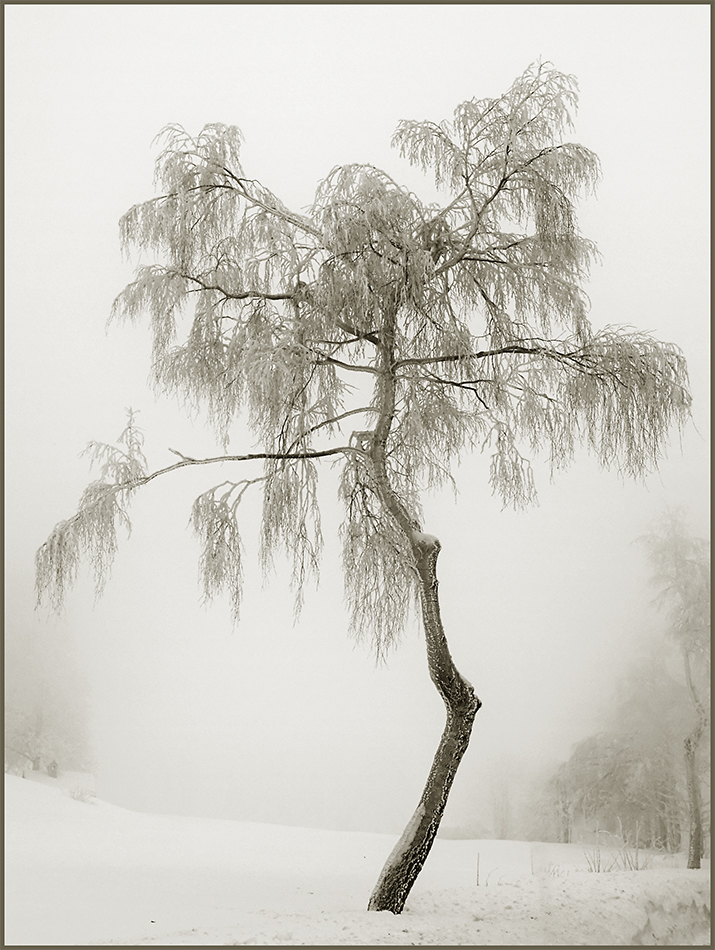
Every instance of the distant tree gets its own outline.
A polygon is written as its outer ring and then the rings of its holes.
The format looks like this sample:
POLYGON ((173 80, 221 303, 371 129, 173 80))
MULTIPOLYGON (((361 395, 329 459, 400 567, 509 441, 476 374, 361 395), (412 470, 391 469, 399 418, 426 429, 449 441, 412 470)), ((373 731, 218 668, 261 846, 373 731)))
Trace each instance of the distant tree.
POLYGON ((27 631, 20 631, 9 625, 5 637, 5 700, 4 704, 5 770, 18 773, 28 770, 49 772, 53 762, 62 770, 84 770, 90 767, 92 755, 89 733, 88 698, 86 683, 74 657, 61 649, 62 645, 41 640, 27 631))
POLYGON ((571 843, 573 834, 574 806, 572 800, 570 778, 566 767, 562 766, 550 781, 548 786, 549 798, 553 806, 553 817, 555 821, 557 840, 564 843, 571 843))
POLYGON ((515 821, 511 770, 502 762, 496 764, 490 781, 490 800, 492 819, 492 833, 494 838, 501 840, 507 840, 513 836, 515 821))
POLYGON ((36 699, 31 703, 17 703, 11 696, 11 702, 5 712, 5 771, 22 774, 28 770, 49 772, 51 763, 62 764, 63 769, 79 769, 81 755, 77 738, 68 731, 64 723, 56 718, 48 708, 48 704, 36 699))
POLYGON ((683 742, 689 805, 690 826, 688 868, 700 869, 703 844, 702 792, 697 759, 700 743, 709 728, 710 636, 710 562, 709 543, 704 539, 692 536, 686 527, 684 511, 670 510, 664 514, 648 535, 641 539, 646 545, 653 572, 652 583, 659 590, 658 603, 666 612, 669 624, 669 632, 681 652, 685 678, 696 722, 683 742))
POLYGON ((433 843, 480 701, 453 662, 441 620, 436 567, 441 542, 422 528, 421 492, 453 482, 452 470, 464 451, 491 449, 490 485, 506 504, 523 506, 536 498, 532 470, 519 447, 546 452, 553 470, 571 461, 577 443, 585 443, 604 465, 634 476, 655 465, 671 423, 685 424, 690 404, 685 361, 678 348, 634 330, 591 328, 583 284, 597 250, 577 229, 575 203, 599 179, 599 160, 590 150, 562 140, 577 104, 576 81, 548 65, 530 66, 499 99, 468 100, 457 107, 451 122, 402 121, 392 141, 410 161, 432 175, 445 196, 443 204, 427 204, 370 164, 338 167, 321 183, 309 212, 297 214, 243 170, 238 129, 214 123, 194 138, 177 125, 164 130, 156 169, 161 196, 134 206, 121 221, 122 242, 156 261, 143 265, 115 303, 114 318, 133 320, 148 312, 153 332, 153 379, 158 390, 205 407, 223 451, 210 459, 182 455, 172 464, 149 473, 133 417, 117 447, 91 443, 91 453, 101 466, 100 477, 88 486, 73 517, 58 524, 37 555, 38 594, 59 607, 84 555, 90 559, 101 591, 117 546, 116 523, 128 524, 127 507, 137 488, 190 465, 234 467, 262 459, 263 473, 228 477, 195 499, 191 522, 200 539, 204 594, 228 590, 236 618, 240 607, 243 552, 238 517, 241 500, 254 488, 262 492, 261 560, 265 569, 281 549, 292 559, 297 610, 306 581, 318 571, 322 538, 316 490, 319 462, 340 463, 345 588, 354 633, 370 636, 380 657, 397 641, 414 602, 421 610, 430 675, 446 706, 446 724, 418 807, 378 879, 368 908, 399 913, 433 843), (256 436, 258 451, 229 454, 231 426, 243 411, 256 436), (358 423, 348 438, 339 434, 349 419, 358 423))
POLYGON ((666 746, 647 750, 638 741, 640 737, 619 732, 603 732, 587 738, 576 745, 568 761, 559 772, 557 778, 561 797, 557 803, 562 807, 567 802, 571 823, 582 831, 605 831, 631 845, 677 851, 680 843, 678 812, 679 808, 674 764, 666 746))
POLYGON ((693 708, 688 687, 678 675, 679 658, 670 643, 654 638, 647 654, 639 656, 617 682, 603 719, 604 729, 574 744, 570 756, 547 778, 542 793, 542 805, 548 805, 547 820, 542 826, 553 830, 560 840, 599 830, 621 837, 628 843, 675 852, 680 851, 689 798, 682 766, 683 743, 692 733, 693 708))
POLYGON ((690 727, 691 712, 688 694, 678 674, 677 656, 673 654, 672 646, 658 637, 651 642, 652 650, 637 659, 630 670, 616 684, 616 695, 611 706, 609 729, 618 736, 629 757, 630 769, 624 790, 635 807, 635 820, 639 821, 641 843, 673 852, 681 848, 681 831, 685 816, 685 792, 682 780, 682 750, 683 736, 690 727))

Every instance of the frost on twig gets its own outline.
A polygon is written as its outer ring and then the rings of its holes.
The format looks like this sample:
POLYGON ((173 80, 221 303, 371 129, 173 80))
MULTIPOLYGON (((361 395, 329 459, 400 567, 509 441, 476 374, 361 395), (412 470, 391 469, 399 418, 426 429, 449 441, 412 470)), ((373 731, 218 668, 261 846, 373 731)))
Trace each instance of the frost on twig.
MULTIPOLYGON (((601 172, 596 154, 568 139, 578 101, 576 80, 545 62, 529 66, 501 97, 464 100, 445 121, 402 121, 392 140, 405 158, 436 180, 441 200, 431 205, 371 164, 350 164, 333 169, 317 187, 312 207, 298 215, 243 168, 243 145, 238 128, 213 122, 194 135, 174 124, 162 130, 156 168, 157 195, 130 208, 120 222, 122 247, 140 256, 135 278, 114 301, 113 319, 148 319, 152 337, 152 382, 159 393, 175 397, 191 414, 202 410, 224 453, 197 459, 172 449, 176 463, 148 474, 133 416, 116 447, 91 442, 88 451, 101 476, 84 493, 76 516, 57 525, 38 555, 38 591, 58 607, 85 554, 94 568, 98 591, 105 585, 131 494, 141 485, 183 467, 263 463, 259 561, 267 572, 278 555, 288 555, 297 613, 307 580, 317 579, 322 546, 317 489, 317 463, 328 460, 342 467, 339 491, 346 515, 342 530, 345 589, 354 633, 372 638, 379 656, 399 638, 415 596, 415 559, 408 526, 419 521, 421 492, 451 485, 464 454, 479 449, 491 452, 489 484, 504 505, 520 508, 537 500, 532 458, 542 454, 553 472, 571 463, 577 445, 585 445, 604 466, 638 478, 658 467, 672 428, 683 429, 690 411, 687 369, 679 348, 627 327, 593 328, 584 287, 598 250, 578 229, 578 202, 594 190, 601 172), (238 419, 249 426, 255 451, 229 456, 229 443, 238 419), (349 417, 356 429, 347 445, 335 438, 349 417)), ((201 544, 200 578, 205 599, 226 590, 237 618, 243 574, 238 502, 247 486, 243 474, 196 499, 191 520, 201 544)))
POLYGON ((131 526, 127 511, 131 495, 146 476, 147 465, 143 450, 143 436, 135 422, 136 413, 129 408, 127 425, 118 438, 117 447, 91 441, 85 452, 100 469, 100 477, 88 485, 81 497, 76 514, 70 519, 59 522, 36 554, 36 586, 38 602, 47 597, 53 609, 58 610, 62 608, 67 591, 76 581, 80 563, 86 557, 94 575, 96 595, 100 596, 109 577, 117 548, 117 526, 122 525, 130 534, 131 526))

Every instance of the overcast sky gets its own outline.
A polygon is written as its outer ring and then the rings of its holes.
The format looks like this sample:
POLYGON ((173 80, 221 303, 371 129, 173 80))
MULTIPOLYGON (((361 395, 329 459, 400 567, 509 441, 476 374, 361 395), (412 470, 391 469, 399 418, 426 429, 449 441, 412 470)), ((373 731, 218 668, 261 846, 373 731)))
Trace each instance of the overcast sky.
POLYGON ((33 613, 33 555, 57 521, 72 514, 89 474, 80 453, 90 439, 113 441, 124 426, 124 407, 139 409, 151 467, 169 463, 169 446, 192 456, 216 452, 209 432, 148 390, 149 350, 146 328, 104 328, 112 301, 133 273, 120 256, 117 221, 131 205, 152 196, 153 137, 169 122, 196 132, 209 121, 238 125, 245 135, 245 168, 297 210, 311 203, 316 184, 337 164, 369 161, 420 191, 420 179, 390 147, 391 134, 401 118, 442 120, 464 99, 500 95, 529 64, 540 58, 579 78, 581 105, 573 138, 597 152, 604 168, 599 194, 580 209, 581 228, 604 255, 589 284, 594 325, 629 324, 680 345, 689 361, 695 421, 646 485, 625 483, 584 456, 551 483, 542 465, 536 468, 541 505, 524 513, 503 512, 487 486, 488 459, 472 459, 457 472, 461 495, 427 498, 425 529, 441 538, 440 573, 444 620, 456 662, 484 702, 444 822, 458 825, 480 812, 499 768, 519 774, 567 754, 571 743, 595 728, 614 679, 656 624, 642 551, 632 543, 666 504, 688 506, 698 533, 707 534, 709 519, 709 5, 76 5, 5 5, 6 213, 6 607, 9 626, 29 636, 63 637, 76 648, 93 686, 99 794, 130 807, 349 829, 400 832, 416 804, 444 723, 442 705, 428 678, 421 633, 412 630, 386 667, 376 667, 368 647, 348 640, 340 574, 334 481, 325 480, 325 569, 319 593, 309 593, 302 621, 294 628, 284 575, 263 587, 258 571, 249 567, 243 622, 232 631, 226 603, 203 608, 197 583, 197 547, 187 527, 192 498, 211 483, 191 471, 145 489, 133 505, 134 532, 122 545, 106 596, 95 606, 90 584, 81 582, 60 620, 33 613))

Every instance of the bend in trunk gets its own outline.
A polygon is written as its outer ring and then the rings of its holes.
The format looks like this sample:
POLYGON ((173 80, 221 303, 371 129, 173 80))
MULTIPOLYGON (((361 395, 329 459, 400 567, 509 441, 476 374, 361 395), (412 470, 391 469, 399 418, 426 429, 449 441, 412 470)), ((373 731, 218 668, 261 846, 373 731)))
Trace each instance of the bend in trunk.
POLYGON ((471 685, 458 671, 451 656, 440 616, 436 565, 441 545, 437 538, 423 533, 391 486, 387 468, 387 443, 396 407, 396 378, 394 370, 394 334, 395 316, 394 311, 385 322, 380 336, 376 408, 379 412, 369 453, 375 490, 383 505, 399 526, 410 546, 419 584, 430 677, 441 695, 447 710, 446 724, 426 784, 416 811, 383 868, 368 905, 369 910, 400 912, 434 842, 458 766, 468 745, 475 716, 481 704, 471 685))
POLYGON ((481 705, 472 686, 457 670, 450 653, 440 618, 436 566, 440 545, 436 538, 412 530, 411 541, 420 580, 422 607, 430 676, 443 699, 447 712, 446 724, 420 801, 409 823, 383 868, 368 905, 369 910, 388 910, 395 914, 401 913, 408 895, 425 862, 436 836, 458 766, 467 748, 476 714, 481 705))

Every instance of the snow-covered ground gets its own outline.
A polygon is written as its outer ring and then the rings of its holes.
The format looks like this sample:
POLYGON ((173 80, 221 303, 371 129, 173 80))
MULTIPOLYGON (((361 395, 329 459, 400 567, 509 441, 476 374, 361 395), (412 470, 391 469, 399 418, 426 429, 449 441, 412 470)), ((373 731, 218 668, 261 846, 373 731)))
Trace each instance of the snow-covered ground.
MULTIPOLYGON (((82 793, 81 775, 33 781, 6 775, 6 945, 426 945, 574 946, 657 944, 710 945, 710 871, 686 871, 681 856, 651 856, 647 870, 589 873, 587 859, 595 856, 580 846, 508 841, 437 841, 402 915, 364 911, 373 884, 396 838, 387 835, 325 831, 223 820, 144 814, 116 807, 82 793)), ((602 855, 604 865, 616 858, 602 855)))

